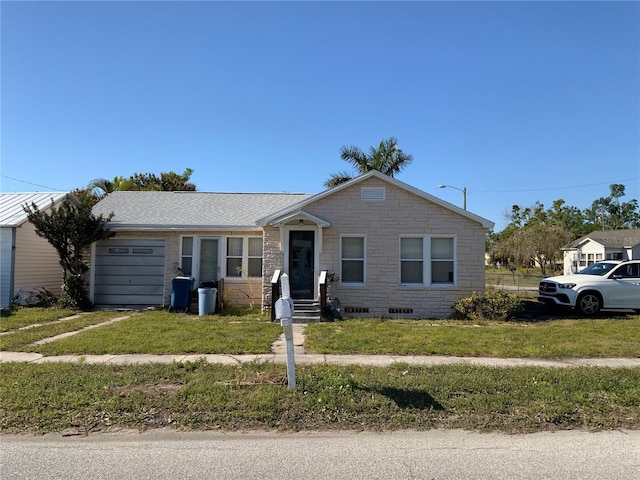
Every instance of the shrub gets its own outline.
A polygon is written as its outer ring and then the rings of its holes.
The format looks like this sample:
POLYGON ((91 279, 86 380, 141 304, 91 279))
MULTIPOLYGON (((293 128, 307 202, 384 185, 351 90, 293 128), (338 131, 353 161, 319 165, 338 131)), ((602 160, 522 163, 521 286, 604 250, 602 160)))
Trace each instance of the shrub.
POLYGON ((508 293, 503 290, 491 290, 481 294, 473 292, 471 296, 459 299, 452 307, 454 311, 453 318, 462 319, 484 319, 508 321, 513 319, 522 309, 522 303, 516 296, 508 293))

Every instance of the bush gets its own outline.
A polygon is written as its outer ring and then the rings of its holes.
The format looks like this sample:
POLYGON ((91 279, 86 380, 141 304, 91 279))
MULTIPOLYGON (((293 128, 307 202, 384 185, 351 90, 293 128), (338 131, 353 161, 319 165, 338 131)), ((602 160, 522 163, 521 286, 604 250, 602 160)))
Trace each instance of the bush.
POLYGON ((453 318, 462 319, 483 319, 509 321, 513 319, 522 309, 522 303, 517 297, 502 290, 490 290, 483 294, 473 292, 471 296, 459 299, 452 307, 454 311, 453 318))

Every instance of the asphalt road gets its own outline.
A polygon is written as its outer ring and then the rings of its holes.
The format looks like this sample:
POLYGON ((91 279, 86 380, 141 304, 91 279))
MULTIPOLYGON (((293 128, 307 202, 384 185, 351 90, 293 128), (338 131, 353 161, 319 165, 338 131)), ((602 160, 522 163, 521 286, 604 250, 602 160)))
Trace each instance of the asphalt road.
POLYGON ((107 479, 210 479, 313 480, 472 479, 513 480, 524 479, 637 480, 640 476, 640 431, 613 431, 593 433, 573 431, 549 432, 526 435, 483 434, 460 431, 432 430, 423 432, 364 433, 352 432, 321 432, 288 434, 266 433, 238 433, 154 431, 142 433, 91 434, 87 437, 63 437, 57 434, 36 437, 27 435, 0 435, 0 476, 3 480, 24 479, 107 479))

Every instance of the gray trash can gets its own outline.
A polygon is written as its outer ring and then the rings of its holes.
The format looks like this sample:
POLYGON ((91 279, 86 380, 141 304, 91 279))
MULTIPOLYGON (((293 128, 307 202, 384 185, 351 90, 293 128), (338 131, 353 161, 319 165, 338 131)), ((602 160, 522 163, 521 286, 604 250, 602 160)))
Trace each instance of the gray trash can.
POLYGON ((199 288, 198 291, 199 303, 198 301, 199 309, 199 315, 201 316, 214 313, 215 312, 215 308, 217 289, 213 288, 199 288))

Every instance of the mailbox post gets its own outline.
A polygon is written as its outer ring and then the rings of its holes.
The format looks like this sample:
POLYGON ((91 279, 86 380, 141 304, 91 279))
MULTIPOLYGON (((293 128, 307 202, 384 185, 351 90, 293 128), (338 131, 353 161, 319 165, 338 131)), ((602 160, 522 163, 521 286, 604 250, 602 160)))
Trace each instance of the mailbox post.
POLYGON ((292 300, 290 297, 290 288, 288 275, 286 273, 281 276, 282 292, 281 298, 276 301, 275 308, 276 319, 279 319, 284 330, 286 347, 287 363, 288 390, 292 390, 296 387, 294 348, 293 337, 293 328, 292 326, 294 309, 292 300))

